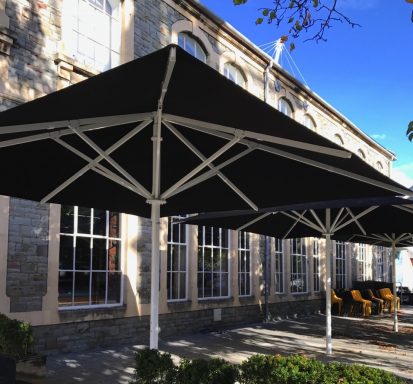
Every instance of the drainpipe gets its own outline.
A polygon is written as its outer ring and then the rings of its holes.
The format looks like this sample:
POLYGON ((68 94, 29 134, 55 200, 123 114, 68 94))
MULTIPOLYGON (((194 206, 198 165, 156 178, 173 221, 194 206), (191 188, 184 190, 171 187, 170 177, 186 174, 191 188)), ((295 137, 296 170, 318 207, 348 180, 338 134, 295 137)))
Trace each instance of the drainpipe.
POLYGON ((269 85, 268 87, 269 79, 269 72, 273 65, 273 60, 271 59, 269 63, 267 65, 264 72, 264 102, 268 103, 269 99, 268 92, 269 94, 269 85))

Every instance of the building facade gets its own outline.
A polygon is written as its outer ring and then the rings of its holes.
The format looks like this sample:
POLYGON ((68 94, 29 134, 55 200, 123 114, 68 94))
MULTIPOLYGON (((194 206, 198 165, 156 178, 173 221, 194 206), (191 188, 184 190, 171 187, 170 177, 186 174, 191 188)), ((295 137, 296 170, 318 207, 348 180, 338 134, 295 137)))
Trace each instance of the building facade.
MULTIPOLYGON (((177 44, 245 89, 311 129, 350 150, 386 175, 390 174, 393 155, 370 138, 316 94, 296 80, 232 27, 193 0, 0 0, 0 108, 4 110, 78 82, 130 60, 146 55, 171 43, 177 44)), ((102 345, 134 341, 147 343, 149 336, 151 233, 150 220, 140 217, 90 208, 43 204, 5 196, 0 196, 0 312, 14 318, 30 321, 35 328, 36 350, 46 352, 80 350, 102 345)), ((323 309, 325 293, 325 245, 323 240, 313 239, 282 240, 217 228, 182 225, 174 217, 162 219, 160 306, 160 338, 179 332, 207 330, 230 325, 261 320, 265 315, 275 318, 315 312, 323 309), (270 313, 264 314, 267 300, 270 313)), ((354 280, 391 280, 389 251, 384 248, 335 242, 332 262, 333 288, 349 288, 354 280)))

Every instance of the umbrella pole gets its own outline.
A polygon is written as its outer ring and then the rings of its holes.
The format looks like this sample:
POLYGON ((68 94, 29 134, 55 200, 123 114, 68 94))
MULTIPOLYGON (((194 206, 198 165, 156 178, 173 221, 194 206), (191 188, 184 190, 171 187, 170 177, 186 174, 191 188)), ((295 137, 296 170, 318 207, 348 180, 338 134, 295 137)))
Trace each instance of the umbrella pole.
POLYGON ((398 303, 397 297, 396 276, 396 248, 394 240, 392 243, 392 262, 393 266, 392 270, 393 290, 394 310, 394 323, 393 328, 394 332, 398 332, 398 316, 397 301, 398 303))
POLYGON ((332 352, 332 329, 331 306, 331 213, 330 209, 326 209, 326 228, 327 230, 325 235, 326 241, 326 297, 326 306, 325 310, 326 314, 326 354, 331 356, 332 352))

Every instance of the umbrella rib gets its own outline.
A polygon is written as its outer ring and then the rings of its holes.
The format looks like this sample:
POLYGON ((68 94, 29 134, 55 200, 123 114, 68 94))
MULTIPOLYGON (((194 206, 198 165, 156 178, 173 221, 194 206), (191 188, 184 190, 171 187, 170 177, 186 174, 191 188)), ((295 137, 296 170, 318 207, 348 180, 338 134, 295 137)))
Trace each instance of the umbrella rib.
POLYGON ((172 186, 168 189, 161 195, 161 199, 167 199, 174 191, 180 187, 206 167, 228 150, 236 144, 242 139, 242 134, 237 134, 233 139, 223 146, 208 158, 196 167, 190 172, 179 180, 172 186))
POLYGON ((310 212, 313 216, 317 222, 321 229, 322 228, 323 228, 323 232, 325 233, 330 232, 327 229, 325 224, 323 223, 322 222, 318 215, 316 213, 312 208, 310 211, 310 212))
MULTIPOLYGON (((266 217, 273 214, 273 213, 274 212, 268 212, 261 215, 250 221, 241 226, 236 229, 237 231, 241 231, 247 228, 253 224, 260 221, 266 217)), ((275 215, 277 212, 274 213, 275 215)))
MULTIPOLYGON (((207 159, 196 147, 179 132, 179 130, 170 123, 164 120, 164 125, 183 143, 200 159, 204 161, 207 159)), ((221 172, 217 170, 216 175, 223 181, 252 208, 257 211, 258 209, 257 205, 253 203, 251 199, 250 199, 232 182, 221 172)), ((213 171, 216 170, 215 166, 212 163, 207 166, 213 171)))
MULTIPOLYGON (((256 149, 295 161, 317 168, 365 183, 385 189, 402 195, 413 196, 413 191, 395 186, 348 171, 326 164, 295 154, 266 145, 260 144, 251 140, 243 139, 239 143, 247 146, 251 146, 256 149)), ((225 133, 197 127, 198 128, 193 127, 195 130, 226 139, 231 139, 231 135, 225 133)))
MULTIPOLYGON (((87 164, 68 179, 56 188, 41 200, 41 203, 46 203, 52 198, 76 180, 89 170, 96 166, 99 162, 103 160, 103 157, 99 155, 99 156, 94 159, 92 163, 87 164)), ((150 124, 152 120, 148 120, 141 123, 134 129, 105 151, 109 154, 122 145, 132 137, 138 133, 148 125, 150 124)), ((142 193, 149 193, 143 187, 142 193)))
POLYGON ((411 206, 399 205, 394 205, 394 207, 404 211, 410 214, 413 214, 413 210, 409 207, 411 206))
POLYGON ((243 157, 252 152, 255 148, 248 148, 237 155, 222 163, 214 167, 214 169, 206 172, 183 185, 168 197, 171 197, 188 189, 216 175, 219 171, 219 170, 243 157))
MULTIPOLYGON (((245 137, 261 141, 264 141, 285 146, 303 149, 304 150, 320 153, 341 158, 351 158, 351 153, 347 151, 299 141, 274 136, 245 130, 242 130, 245 137)), ((212 123, 210 123, 193 119, 169 114, 165 114, 164 117, 168 121, 177 123, 188 128, 196 129, 199 127, 222 132, 233 134, 237 129, 230 127, 212 123)))
POLYGON ((331 226, 331 231, 334 232, 334 229, 336 225, 340 223, 343 219, 342 214, 344 210, 344 208, 342 207, 337 214, 331 226))
POLYGON ((357 220, 361 218, 369 213, 374 210, 378 208, 378 206, 373 206, 366 209, 360 213, 356 215, 353 214, 351 210, 348 209, 350 208, 346 208, 348 213, 349 213, 351 217, 352 218, 335 228, 335 232, 347 226, 353 222, 356 222, 363 234, 367 234, 366 233, 360 223, 360 226, 357 220))
MULTIPOLYGON (((116 169, 120 173, 131 183, 137 188, 142 191, 142 192, 148 199, 151 198, 151 194, 129 173, 119 164, 111 157, 109 155, 108 150, 104 151, 92 140, 77 128, 79 127, 74 126, 70 128, 86 143, 99 154, 99 158, 101 157, 100 161, 104 159, 116 169)), ((122 140, 121 138, 122 144, 116 145, 120 142, 114 144, 111 148, 113 153, 114 149, 115 150, 121 145, 126 142, 134 135, 129 135, 128 139, 122 140)), ((147 121, 148 125, 151 121, 147 121)), ((125 134, 124 138, 127 136, 125 134)))
POLYGON ((87 118, 72 120, 62 120, 58 121, 23 124, 0 127, 0 135, 5 134, 49 130, 70 126, 72 124, 76 124, 80 126, 92 124, 98 125, 99 127, 94 129, 112 127, 110 126, 132 123, 153 118, 155 112, 148 112, 144 113, 106 116, 99 117, 87 118))
MULTIPOLYGON (((90 169, 109 179, 123 186, 128 189, 129 189, 143 197, 145 197, 142 192, 133 185, 126 180, 117 175, 113 172, 107 168, 100 164, 95 167, 93 167, 90 169)), ((84 154, 69 144, 58 138, 56 138, 55 141, 83 159, 87 162, 93 162, 93 159, 84 154)))
MULTIPOLYGON (((292 211, 292 213, 286 212, 281 212, 286 216, 296 221, 297 222, 293 225, 295 226, 299 222, 321 233, 324 231, 324 228, 317 226, 317 225, 306 218, 304 216, 307 211, 306 209, 302 214, 301 214, 296 211, 292 211)), ((288 233, 291 232, 292 227, 288 232, 288 233)))

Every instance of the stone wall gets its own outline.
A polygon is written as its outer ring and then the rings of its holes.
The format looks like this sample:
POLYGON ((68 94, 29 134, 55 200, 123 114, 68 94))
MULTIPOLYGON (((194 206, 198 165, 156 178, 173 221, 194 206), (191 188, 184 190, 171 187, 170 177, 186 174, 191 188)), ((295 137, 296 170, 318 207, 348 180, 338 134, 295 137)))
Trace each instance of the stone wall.
MULTIPOLYGON (((35 347, 36 352, 49 354, 67 352, 87 350, 93 348, 119 344, 148 344, 149 338, 149 316, 123 318, 122 317, 102 320, 63 323, 55 325, 41 326, 34 327, 35 347)), ((159 324, 161 329, 160 339, 181 334, 186 334, 198 332, 208 332, 238 325, 261 322, 264 316, 263 309, 260 305, 246 305, 241 307, 227 307, 218 309, 221 320, 214 322, 214 308, 195 311, 184 311, 160 315, 159 324)), ((317 312, 324 306, 324 300, 302 301, 298 300, 290 303, 271 304, 270 309, 273 318, 282 318, 299 316, 317 312)), ((118 311, 120 317, 122 311, 118 311)))
POLYGON ((7 285, 6 291, 7 295, 10 299, 10 312, 23 312, 38 311, 42 310, 42 297, 47 293, 48 253, 49 205, 15 198, 10 198, 9 232, 7 266, 7 285))

